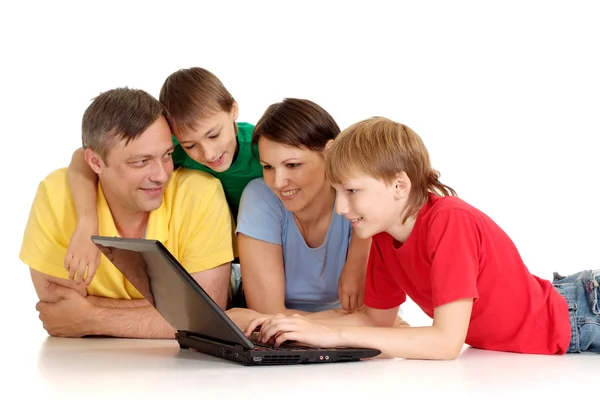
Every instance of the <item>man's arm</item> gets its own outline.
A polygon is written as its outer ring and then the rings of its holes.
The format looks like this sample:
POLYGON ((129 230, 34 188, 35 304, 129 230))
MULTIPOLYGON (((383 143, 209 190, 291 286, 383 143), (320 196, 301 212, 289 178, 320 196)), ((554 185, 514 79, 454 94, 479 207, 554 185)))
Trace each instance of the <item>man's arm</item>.
POLYGON ((81 282, 77 283, 76 281, 58 278, 45 274, 31 268, 30 269, 30 274, 34 288, 40 301, 44 302, 55 303, 61 299, 53 288, 57 285, 74 291, 85 298, 87 295, 87 287, 81 282))
POLYGON ((191 275, 194 279, 217 304, 222 310, 225 310, 228 302, 230 284, 231 268, 231 262, 228 262, 216 267, 199 272, 193 273, 191 275))
MULTIPOLYGON (((93 320, 90 329, 92 335, 105 335, 117 337, 140 338, 174 338, 175 329, 168 324, 157 311, 144 300, 145 305, 132 306, 137 301, 127 300, 104 299, 97 305, 92 302, 96 307, 93 320)), ((226 263, 217 267, 191 274, 213 300, 224 310, 227 304, 231 264, 226 263)))
POLYGON ((144 300, 134 300, 114 299, 92 296, 87 296, 85 285, 71 280, 56 278, 30 268, 33 285, 40 300, 38 304, 38 310, 45 327, 51 335, 77 337, 92 335, 100 335, 131 338, 174 338, 175 331, 162 317, 159 313, 144 300))

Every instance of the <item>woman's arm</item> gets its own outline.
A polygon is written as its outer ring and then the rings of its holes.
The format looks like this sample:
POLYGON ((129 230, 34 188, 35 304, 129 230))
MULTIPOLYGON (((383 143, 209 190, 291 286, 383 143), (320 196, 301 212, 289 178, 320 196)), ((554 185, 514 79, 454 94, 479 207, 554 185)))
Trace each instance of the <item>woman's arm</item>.
POLYGON ((238 247, 243 286, 248 308, 263 314, 283 314, 287 315, 300 314, 307 314, 306 312, 292 309, 287 309, 285 305, 285 280, 282 247, 279 245, 256 239, 238 232, 238 247))

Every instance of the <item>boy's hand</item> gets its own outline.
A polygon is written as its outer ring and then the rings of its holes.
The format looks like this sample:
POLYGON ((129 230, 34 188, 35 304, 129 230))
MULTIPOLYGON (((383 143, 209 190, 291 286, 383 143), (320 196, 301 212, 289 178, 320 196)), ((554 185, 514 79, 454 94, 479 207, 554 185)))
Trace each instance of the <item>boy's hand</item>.
POLYGON ((363 300, 365 288, 365 272, 364 268, 360 268, 348 262, 344 267, 338 282, 338 294, 341 305, 344 310, 348 312, 353 312, 361 309, 364 307, 363 300))
POLYGON ((69 243, 64 263, 65 268, 69 273, 69 278, 79 283, 83 281, 85 286, 88 286, 91 282, 99 265, 100 259, 100 251, 91 240, 90 237, 98 232, 96 229, 91 229, 86 225, 78 223, 69 243))

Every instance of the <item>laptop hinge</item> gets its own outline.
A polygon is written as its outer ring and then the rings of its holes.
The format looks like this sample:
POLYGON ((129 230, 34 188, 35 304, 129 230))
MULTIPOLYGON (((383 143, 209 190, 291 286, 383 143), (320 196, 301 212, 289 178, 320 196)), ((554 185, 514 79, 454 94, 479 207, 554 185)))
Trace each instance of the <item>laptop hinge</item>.
POLYGON ((247 348, 239 343, 235 343, 211 337, 197 333, 188 331, 178 330, 178 334, 182 336, 200 339, 204 341, 210 342, 216 345, 227 346, 234 348, 247 348))

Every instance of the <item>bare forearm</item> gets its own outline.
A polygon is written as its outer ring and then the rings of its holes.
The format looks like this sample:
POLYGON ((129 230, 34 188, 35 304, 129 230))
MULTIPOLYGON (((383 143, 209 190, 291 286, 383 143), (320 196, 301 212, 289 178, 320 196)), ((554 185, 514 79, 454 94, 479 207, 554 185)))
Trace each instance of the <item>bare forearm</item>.
POLYGON ((340 345, 355 347, 375 348, 381 350, 382 354, 389 357, 416 359, 430 359, 447 360, 456 358, 462 349, 462 345, 458 346, 438 329, 432 326, 430 327, 409 327, 400 329, 385 327, 339 327, 340 345))
POLYGON ((350 313, 345 311, 342 309, 335 309, 309 315, 305 317, 312 319, 319 319, 319 323, 332 327, 351 326, 359 327, 374 326, 377 324, 364 312, 359 311, 350 313))
POLYGON ((95 172, 88 165, 83 154, 83 149, 78 149, 73 155, 71 162, 67 170, 67 176, 68 184, 71 190, 78 220, 86 223, 92 228, 97 227, 97 208, 96 203, 98 178, 95 172))
POLYGON ((345 268, 348 266, 356 272, 362 274, 366 273, 367 266, 369 253, 371 244, 371 238, 361 239, 353 235, 351 243, 349 247, 347 256, 346 261, 345 268))
POLYGON ((162 317, 154 308, 150 306, 144 307, 118 308, 96 308, 90 322, 90 335, 95 335, 128 338, 153 339, 173 339, 176 332, 162 317))
POLYGON ((95 296, 87 296, 87 299, 94 305, 98 307, 105 308, 133 308, 138 307, 151 306, 145 299, 133 300, 115 299, 103 297, 95 296))

